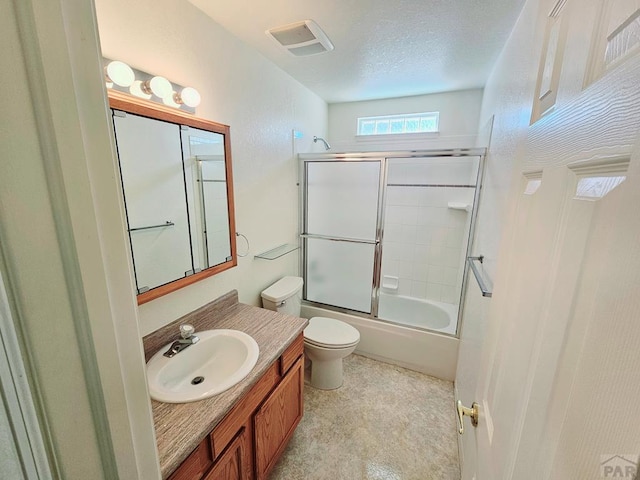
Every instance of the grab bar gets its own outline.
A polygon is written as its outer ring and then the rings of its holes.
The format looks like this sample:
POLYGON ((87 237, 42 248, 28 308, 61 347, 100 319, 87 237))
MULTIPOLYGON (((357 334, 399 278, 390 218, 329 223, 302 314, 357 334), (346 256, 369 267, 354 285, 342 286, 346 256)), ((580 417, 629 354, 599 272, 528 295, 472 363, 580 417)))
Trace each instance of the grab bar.
MULTIPOLYGON (((480 271, 475 264, 474 261, 478 261, 481 265, 483 262, 484 256, 480 255, 481 256, 471 256, 467 257, 467 261, 477 281, 483 296, 486 297, 492 297, 492 291, 487 285, 480 271)), ((487 279, 488 283, 490 281, 487 279)))
POLYGON ((153 225, 149 226, 132 228, 128 230, 130 232, 143 230, 159 228, 162 228, 175 225, 172 221, 167 221, 163 224, 153 225))
POLYGON ((355 243, 376 245, 380 243, 378 240, 368 240, 351 238, 337 237, 333 237, 320 235, 306 234, 301 234, 300 236, 301 238, 316 239, 328 240, 333 241, 355 243))

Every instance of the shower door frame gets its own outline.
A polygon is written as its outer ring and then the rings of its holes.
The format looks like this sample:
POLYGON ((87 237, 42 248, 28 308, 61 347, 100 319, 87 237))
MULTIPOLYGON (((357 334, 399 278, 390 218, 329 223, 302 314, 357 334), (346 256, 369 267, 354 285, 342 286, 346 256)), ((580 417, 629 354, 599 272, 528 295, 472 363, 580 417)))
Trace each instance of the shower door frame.
POLYGON ((303 299, 310 304, 343 312, 351 312, 367 318, 377 318, 379 289, 376 287, 379 282, 381 265, 384 209, 384 200, 386 192, 386 158, 379 155, 356 158, 336 158, 336 154, 326 154, 321 158, 303 159, 303 155, 298 155, 303 162, 300 182, 302 198, 300 237, 302 241, 301 256, 301 269, 304 278, 303 289, 303 299), (362 239, 309 234, 307 210, 308 204, 308 190, 306 181, 308 177, 308 163, 343 163, 348 162, 380 162, 380 170, 378 186, 378 203, 376 209, 376 222, 374 241, 362 239), (370 308, 370 313, 307 300, 307 239, 319 239, 340 242, 374 245, 373 273, 370 308))
POLYGON ((299 166, 299 179, 300 205, 299 226, 301 246, 300 251, 300 270, 304 279, 303 288, 303 302, 308 305, 334 311, 419 330, 458 338, 461 327, 461 322, 464 305, 463 299, 467 288, 468 264, 466 260, 473 248, 475 225, 484 175, 484 169, 486 152, 486 148, 470 148, 466 149, 451 149, 369 152, 304 154, 298 154, 299 166), (385 202, 387 191, 388 160, 403 158, 442 158, 444 157, 458 158, 465 157, 478 157, 479 161, 468 237, 467 250, 465 256, 456 330, 455 335, 430 329, 406 325, 399 322, 378 318, 384 231, 385 202), (380 170, 375 241, 308 234, 308 190, 307 186, 308 163, 339 162, 380 162, 380 170), (365 244, 375 244, 370 313, 307 300, 307 239, 314 239, 365 244))

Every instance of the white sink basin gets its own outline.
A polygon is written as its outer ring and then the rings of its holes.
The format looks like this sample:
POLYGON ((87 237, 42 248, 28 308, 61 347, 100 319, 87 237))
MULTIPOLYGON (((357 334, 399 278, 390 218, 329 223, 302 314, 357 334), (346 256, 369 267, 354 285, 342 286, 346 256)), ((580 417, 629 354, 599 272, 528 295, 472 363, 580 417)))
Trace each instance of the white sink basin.
POLYGON ((163 355, 169 348, 173 342, 162 347, 147 363, 147 373, 150 396, 155 400, 168 403, 183 403, 201 400, 218 394, 234 386, 246 377, 256 364, 259 353, 259 347, 253 338, 245 333, 235 330, 220 329, 195 332, 200 340, 169 359, 163 355))

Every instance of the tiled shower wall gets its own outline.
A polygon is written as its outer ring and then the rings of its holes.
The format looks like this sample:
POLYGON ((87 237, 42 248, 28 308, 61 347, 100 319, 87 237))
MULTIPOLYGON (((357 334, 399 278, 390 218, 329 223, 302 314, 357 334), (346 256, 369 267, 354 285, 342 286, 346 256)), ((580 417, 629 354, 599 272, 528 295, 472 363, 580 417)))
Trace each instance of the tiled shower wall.
POLYGON ((448 171, 443 175, 435 171, 441 166, 436 159, 433 165, 426 165, 422 159, 423 165, 396 163, 391 163, 389 169, 383 240, 382 285, 385 292, 454 304, 459 302, 464 261, 469 233, 470 220, 475 191, 474 187, 462 187, 456 185, 474 185, 477 167, 467 161, 446 165, 448 171), (397 291, 384 286, 391 283, 385 276, 399 277, 397 291), (450 208, 451 203, 469 205, 469 211, 450 208), (429 185, 433 184, 457 186, 410 186, 416 184, 429 185))

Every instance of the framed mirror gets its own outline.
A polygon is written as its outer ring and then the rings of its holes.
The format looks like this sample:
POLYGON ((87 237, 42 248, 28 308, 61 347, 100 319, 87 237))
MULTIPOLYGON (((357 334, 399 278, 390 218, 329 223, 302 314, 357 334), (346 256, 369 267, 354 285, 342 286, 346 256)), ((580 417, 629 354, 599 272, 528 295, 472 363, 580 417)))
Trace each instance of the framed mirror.
POLYGON ((232 169, 229 126, 202 119, 181 111, 109 90, 109 100, 112 114, 125 207, 139 305, 237 265, 232 169))

